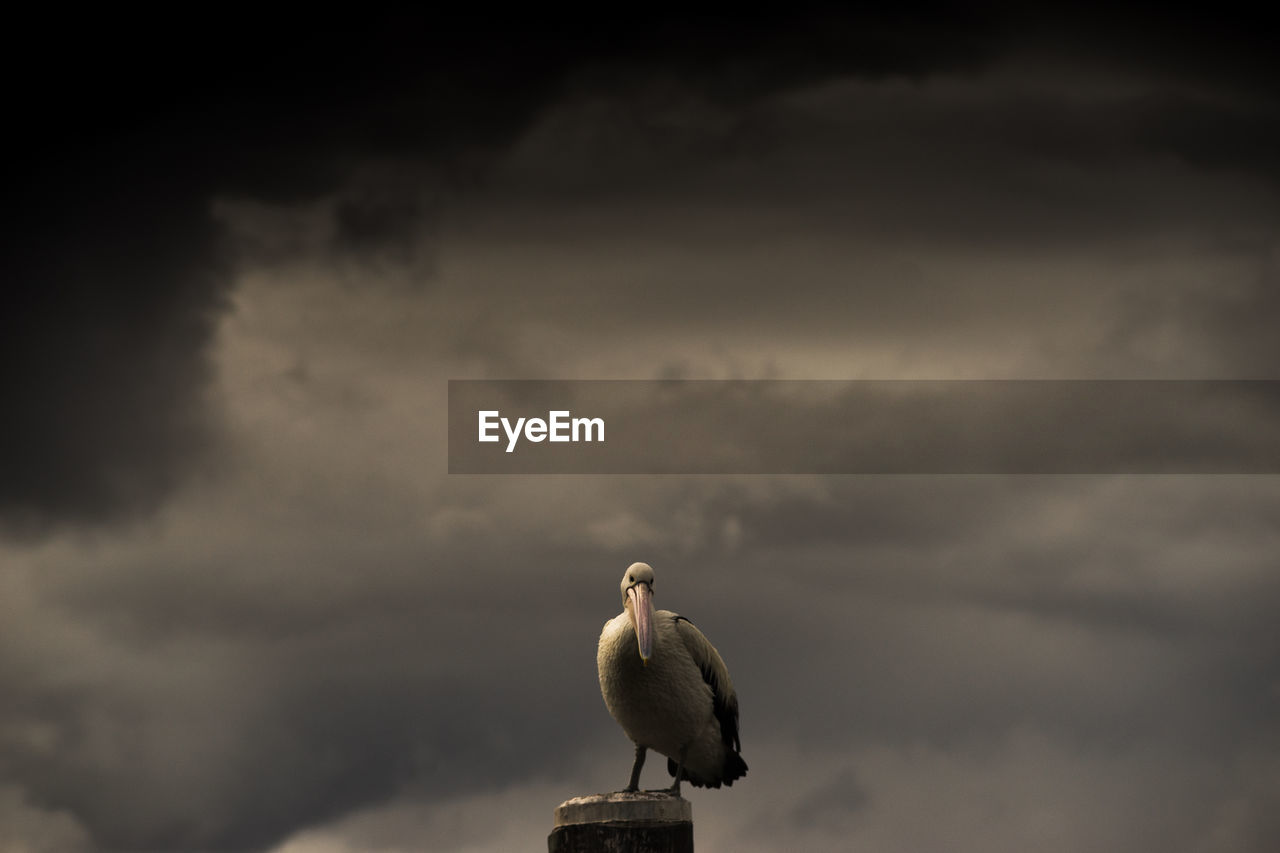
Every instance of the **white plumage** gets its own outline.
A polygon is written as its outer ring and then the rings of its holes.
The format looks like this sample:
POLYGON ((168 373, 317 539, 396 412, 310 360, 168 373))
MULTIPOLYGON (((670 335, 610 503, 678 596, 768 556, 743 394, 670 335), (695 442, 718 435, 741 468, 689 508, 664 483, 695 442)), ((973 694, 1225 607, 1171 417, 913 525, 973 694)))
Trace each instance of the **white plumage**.
POLYGON ((697 786, 720 788, 745 775, 747 767, 739 754, 738 703, 726 666, 715 648, 691 622, 669 611, 652 609, 653 570, 646 563, 633 563, 621 581, 625 611, 605 624, 599 641, 597 661, 602 694, 610 712, 636 746, 636 757, 627 791, 636 791, 647 748, 668 756, 668 770, 676 779, 669 791, 678 795, 682 778, 697 786))

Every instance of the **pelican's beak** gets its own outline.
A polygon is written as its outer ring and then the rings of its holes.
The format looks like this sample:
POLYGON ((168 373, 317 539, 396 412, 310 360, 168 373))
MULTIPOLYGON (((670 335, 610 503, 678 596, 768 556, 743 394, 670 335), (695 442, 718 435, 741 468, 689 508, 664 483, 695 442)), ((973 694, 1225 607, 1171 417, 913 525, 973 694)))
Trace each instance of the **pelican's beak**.
POLYGON ((642 661, 646 664, 652 653, 653 629, 653 613, 651 589, 647 583, 637 583, 627 589, 629 611, 638 642, 638 650, 642 661))

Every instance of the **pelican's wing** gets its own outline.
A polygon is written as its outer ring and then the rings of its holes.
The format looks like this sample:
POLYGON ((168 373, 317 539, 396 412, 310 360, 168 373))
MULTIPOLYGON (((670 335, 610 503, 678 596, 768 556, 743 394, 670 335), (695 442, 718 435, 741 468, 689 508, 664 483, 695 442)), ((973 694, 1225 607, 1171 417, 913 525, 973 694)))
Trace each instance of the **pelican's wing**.
POLYGON ((712 692, 714 714, 720 725, 723 744, 735 752, 741 752, 738 729, 738 701, 725 663, 715 648, 691 621, 681 616, 675 616, 675 627, 686 649, 701 671, 702 677, 712 692))

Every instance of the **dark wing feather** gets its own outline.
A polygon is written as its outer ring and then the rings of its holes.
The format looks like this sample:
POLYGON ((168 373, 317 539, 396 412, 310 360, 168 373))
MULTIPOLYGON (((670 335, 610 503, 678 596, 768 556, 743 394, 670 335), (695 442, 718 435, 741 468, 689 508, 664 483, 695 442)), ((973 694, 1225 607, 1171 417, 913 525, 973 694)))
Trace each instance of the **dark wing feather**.
POLYGON ((719 723, 723 744, 734 752, 741 752, 738 728, 738 701, 724 661, 709 640, 686 617, 676 616, 676 628, 687 650, 700 669, 704 680, 711 689, 713 698, 713 713, 719 723))

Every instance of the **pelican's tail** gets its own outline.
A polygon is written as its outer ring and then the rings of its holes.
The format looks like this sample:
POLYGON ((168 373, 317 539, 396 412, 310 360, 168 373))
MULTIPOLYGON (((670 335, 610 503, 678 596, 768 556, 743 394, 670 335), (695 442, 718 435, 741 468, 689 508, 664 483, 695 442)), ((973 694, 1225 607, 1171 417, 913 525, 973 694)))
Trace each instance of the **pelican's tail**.
MULTIPOLYGON (((748 768, 745 762, 737 752, 730 750, 726 750, 722 766, 718 775, 709 774, 705 775, 692 770, 687 766, 681 771, 681 780, 689 782, 696 787, 719 788, 723 785, 731 786, 734 781, 746 775, 748 768)), ((674 777, 677 770, 677 764, 673 759, 667 758, 668 773, 674 777)))
POLYGON ((745 762, 742 758, 739 753, 732 751, 727 751, 723 771, 723 779, 725 785, 731 785, 733 781, 746 775, 748 768, 745 762))

